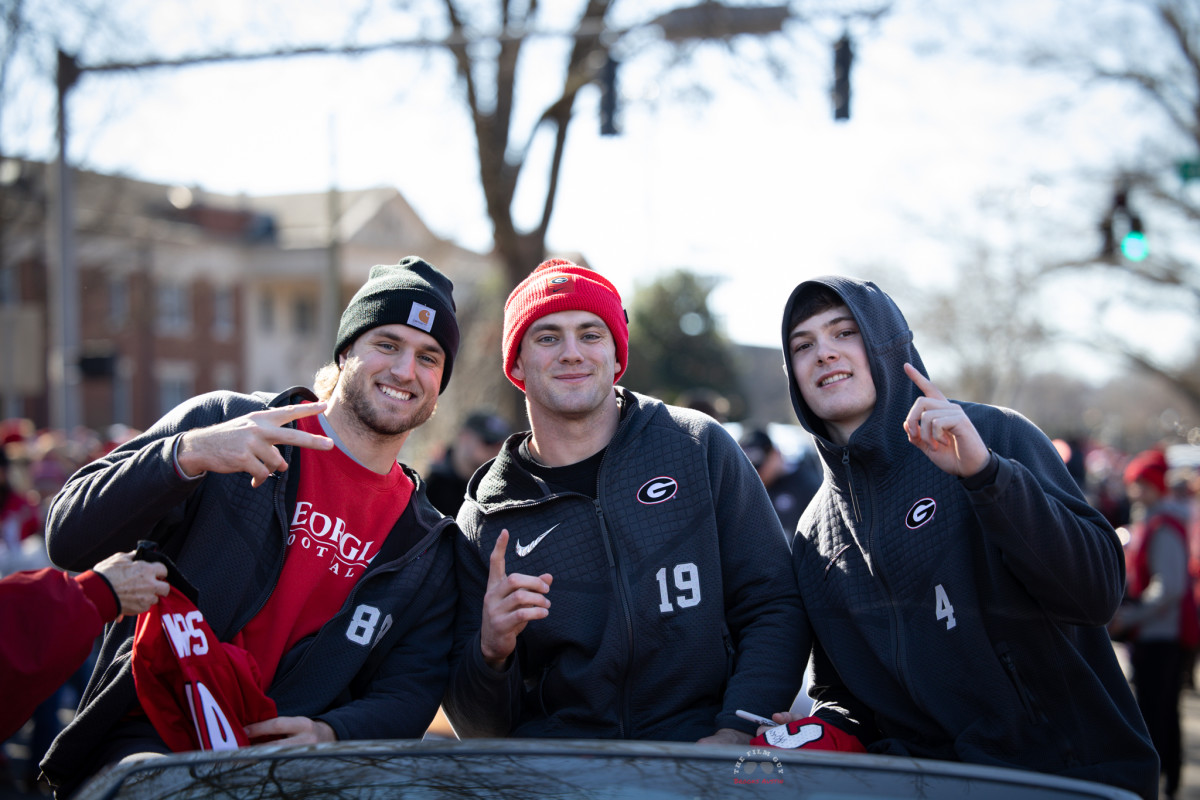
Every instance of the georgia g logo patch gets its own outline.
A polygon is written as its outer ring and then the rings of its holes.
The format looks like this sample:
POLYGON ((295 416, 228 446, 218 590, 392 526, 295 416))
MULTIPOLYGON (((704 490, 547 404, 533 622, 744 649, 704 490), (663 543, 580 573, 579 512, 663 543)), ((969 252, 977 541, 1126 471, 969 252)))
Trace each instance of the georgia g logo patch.
POLYGON ((660 476, 648 481, 640 487, 636 495, 639 502, 646 504, 655 504, 663 502, 674 497, 678 489, 678 484, 676 480, 665 476, 660 476))
POLYGON ((914 530, 929 522, 933 517, 936 510, 936 501, 932 498, 923 498, 915 503, 907 514, 905 521, 906 526, 910 529, 914 530))
POLYGON ((551 295, 565 294, 573 292, 575 287, 575 276, 567 274, 563 275, 557 275, 548 279, 547 284, 547 293, 551 295))

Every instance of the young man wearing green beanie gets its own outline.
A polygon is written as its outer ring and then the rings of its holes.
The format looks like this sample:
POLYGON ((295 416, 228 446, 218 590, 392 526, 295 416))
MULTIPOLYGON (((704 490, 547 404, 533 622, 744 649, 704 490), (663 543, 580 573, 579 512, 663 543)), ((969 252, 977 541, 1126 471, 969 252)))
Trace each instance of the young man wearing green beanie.
POLYGON ((619 293, 603 276, 565 260, 546 261, 513 291, 505 305, 503 347, 505 373, 525 394, 532 431, 509 437, 498 457, 475 473, 459 515, 458 569, 460 592, 453 673, 445 704, 451 722, 462 736, 579 737, 747 743, 756 726, 735 713, 790 705, 799 688, 808 642, 807 624, 789 568, 787 543, 765 488, 737 443, 713 418, 614 385, 627 366, 629 335, 619 293))
MULTIPOLYGON (((48 554, 62 568, 80 570, 111 553, 132 550, 140 540, 153 540, 198 591, 197 607, 222 643, 246 650, 280 716, 265 720, 234 720, 252 741, 301 744, 336 740, 421 737, 437 710, 446 682, 454 611, 453 524, 427 501, 420 476, 396 460, 409 433, 429 418, 448 382, 459 342, 451 280, 421 258, 407 257, 395 265, 375 267, 342 316, 331 363, 317 375, 317 394, 299 386, 278 394, 217 391, 186 401, 141 435, 74 474, 51 506, 47 524, 48 554)), ((40 767, 61 795, 104 765, 136 753, 169 753, 135 688, 133 663, 139 659, 133 617, 110 627, 77 715, 55 742, 40 767)), ((180 709, 151 708, 153 719, 189 714, 186 704, 180 709)))

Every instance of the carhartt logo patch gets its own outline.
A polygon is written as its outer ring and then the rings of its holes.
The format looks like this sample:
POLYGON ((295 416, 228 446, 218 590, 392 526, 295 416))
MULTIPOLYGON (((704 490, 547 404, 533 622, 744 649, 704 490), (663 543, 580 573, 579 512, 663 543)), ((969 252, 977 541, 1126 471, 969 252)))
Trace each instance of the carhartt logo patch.
POLYGON ((678 482, 673 478, 662 476, 653 479, 645 483, 637 492, 637 499, 644 504, 655 504, 663 502, 674 497, 678 489, 678 482))
POLYGON ((413 302, 407 322, 408 325, 425 331, 430 333, 436 314, 436 312, 431 308, 416 302, 413 302))
POLYGON ((936 501, 931 498, 925 498, 918 501, 909 511, 906 517, 905 522, 907 527, 914 530, 929 522, 933 517, 936 510, 936 501))

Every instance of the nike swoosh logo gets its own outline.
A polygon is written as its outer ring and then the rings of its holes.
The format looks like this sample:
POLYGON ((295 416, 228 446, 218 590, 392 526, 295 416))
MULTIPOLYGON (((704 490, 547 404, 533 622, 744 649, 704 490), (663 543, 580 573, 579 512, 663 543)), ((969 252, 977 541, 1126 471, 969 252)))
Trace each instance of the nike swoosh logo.
POLYGON ((543 539, 561 523, 557 523, 548 529, 527 545, 523 547, 518 539, 515 547, 515 551, 518 557, 524 557, 530 553, 543 539))

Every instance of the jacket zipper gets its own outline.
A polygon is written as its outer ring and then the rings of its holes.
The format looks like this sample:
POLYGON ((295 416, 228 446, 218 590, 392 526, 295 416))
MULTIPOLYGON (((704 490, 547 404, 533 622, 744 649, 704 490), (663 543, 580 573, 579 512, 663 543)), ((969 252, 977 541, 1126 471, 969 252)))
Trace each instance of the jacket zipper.
POLYGON ((843 448, 842 464, 846 469, 849 492, 856 522, 861 522, 861 514, 853 482, 853 477, 850 462, 850 458, 849 447, 843 448))
POLYGON ((1014 686, 1022 706, 1031 724, 1036 724, 1040 722, 1033 700, 1018 671, 1014 660, 1006 645, 1000 644, 996 647, 1000 660, 1014 686))
POLYGON ((630 712, 628 706, 628 698, 624 689, 630 678, 630 669, 634 659, 634 646, 633 625, 627 588, 621 572, 599 500, 595 500, 594 506, 601 529, 601 534, 605 547, 610 569, 612 570, 626 627, 628 654, 624 669, 624 678, 617 688, 618 703, 620 710, 618 722, 618 738, 626 738, 626 732, 632 728, 629 722, 630 712))
MULTIPOLYGON (((618 738, 625 739, 632 731, 632 724, 628 693, 624 690, 630 681, 630 674, 635 655, 635 641, 631 608, 630 593, 618 561, 615 544, 606 523, 601 498, 603 484, 602 475, 609 451, 607 449, 597 470, 596 494, 593 502, 613 577, 619 597, 627 635, 627 658, 624 668, 624 677, 617 689, 617 697, 619 709, 618 726, 618 738)), ((629 417, 623 416, 619 422, 617 430, 609 441, 608 448, 617 440, 621 431, 629 425, 629 417)))
MULTIPOLYGON (((873 530, 865 538, 865 555, 878 578, 887 599, 891 628, 894 632, 893 645, 893 659, 901 685, 909 686, 904 655, 905 650, 904 627, 901 623, 902 615, 899 608, 899 604, 886 576, 882 559, 874 559, 873 546, 873 530)), ((863 520, 860 506, 854 486, 849 447, 843 447, 842 463, 846 470, 847 482, 856 524, 862 524, 863 520)))
MULTIPOLYGON (((286 474, 273 473, 269 478, 274 481, 273 494, 274 507, 279 521, 279 526, 282 537, 282 545, 279 556, 272 571, 273 576, 272 583, 269 590, 249 615, 240 620, 229 635, 235 635, 239 632, 260 612, 274 592, 282 573, 283 564, 286 556, 289 521, 283 497, 286 487, 286 474)), ((294 446, 285 444, 284 459, 290 465, 294 446)))

